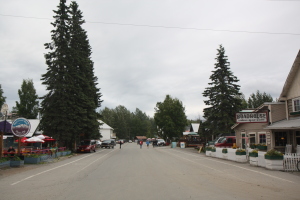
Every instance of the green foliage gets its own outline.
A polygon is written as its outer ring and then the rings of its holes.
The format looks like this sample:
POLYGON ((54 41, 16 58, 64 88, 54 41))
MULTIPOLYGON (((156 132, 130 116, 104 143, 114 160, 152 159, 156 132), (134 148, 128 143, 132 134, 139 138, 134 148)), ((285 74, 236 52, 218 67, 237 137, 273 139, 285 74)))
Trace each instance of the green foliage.
POLYGON ((16 161, 21 161, 21 158, 18 156, 15 156, 9 160, 16 161))
POLYGON ((145 136, 149 137, 153 137, 156 130, 154 120, 137 108, 136 108, 135 112, 130 112, 126 107, 119 105, 114 109, 110 109, 106 107, 102 110, 101 110, 99 114, 102 115, 102 119, 105 123, 114 128, 114 132, 116 133, 117 137, 117 138, 124 139, 131 139, 131 140, 136 136, 144 135, 145 136))
POLYGON ((0 110, 2 106, 5 102, 6 101, 6 97, 3 96, 3 92, 4 93, 2 88, 1 85, 0 83, 0 110))
POLYGON ((41 157, 43 155, 37 154, 27 154, 23 157, 37 158, 41 157))
POLYGON ((0 163, 5 162, 9 160, 10 159, 6 157, 2 157, 1 159, 0 157, 0 163))
POLYGON ((32 79, 27 79, 29 80, 23 80, 21 87, 18 91, 20 102, 16 101, 16 107, 17 115, 28 119, 36 119, 38 115, 39 110, 38 94, 37 96, 36 91, 34 87, 32 79))
POLYGON ((227 56, 225 56, 225 50, 221 44, 216 58, 215 70, 210 77, 211 81, 209 84, 212 87, 207 87, 203 93, 203 96, 208 98, 208 100, 204 100, 205 105, 210 106, 204 109, 204 117, 206 120, 204 124, 205 128, 206 128, 205 132, 209 134, 217 135, 221 133, 231 133, 231 127, 235 122, 235 113, 239 111, 242 106, 242 102, 241 98, 236 98, 242 95, 239 91, 240 86, 236 84, 239 81, 236 76, 234 76, 229 67, 230 64, 227 60, 227 56))
POLYGON ((249 98, 248 101, 248 107, 251 108, 256 108, 263 104, 263 103, 268 102, 273 102, 273 99, 271 95, 269 94, 264 93, 266 92, 260 93, 259 89, 258 91, 257 89, 256 93, 252 93, 249 98))
POLYGON ((178 137, 182 136, 182 132, 183 132, 185 127, 187 124, 187 118, 185 114, 185 109, 182 104, 182 103, 179 99, 175 98, 173 99, 170 95, 166 95, 164 102, 158 102, 156 105, 154 117, 155 122, 159 129, 159 136, 165 139, 168 138, 170 139, 174 137, 178 137))
POLYGON ((267 152, 265 155, 272 156, 283 156, 283 154, 281 152, 274 149, 272 149, 268 151, 267 152))
POLYGON ((246 150, 244 149, 237 149, 236 152, 246 152, 246 150))
POLYGON ((96 108, 101 106, 101 102, 100 97, 102 96, 97 87, 97 79, 94 75, 93 63, 91 59, 91 48, 88 41, 86 31, 83 30, 81 26, 84 22, 81 11, 79 10, 76 2, 72 2, 70 6, 66 6, 66 0, 60 0, 60 3, 55 12, 55 20, 52 24, 54 28, 51 32, 52 42, 45 44, 45 48, 50 51, 45 55, 46 63, 48 66, 46 73, 42 75, 42 84, 46 85, 47 94, 43 97, 41 113, 42 114, 41 127, 47 135, 52 136, 56 138, 65 145, 71 148, 73 142, 78 140, 82 133, 85 140, 92 138, 96 139, 100 137, 99 130, 99 125, 97 118, 96 108))

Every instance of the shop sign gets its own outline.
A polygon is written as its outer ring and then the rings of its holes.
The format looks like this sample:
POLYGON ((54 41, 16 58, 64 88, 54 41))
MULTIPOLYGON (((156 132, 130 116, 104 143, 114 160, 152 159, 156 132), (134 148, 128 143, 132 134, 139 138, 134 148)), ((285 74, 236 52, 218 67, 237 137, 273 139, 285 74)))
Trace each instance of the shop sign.
POLYGON ((236 123, 267 123, 268 121, 268 113, 266 112, 261 112, 257 113, 249 112, 250 113, 244 112, 240 112, 242 113, 236 113, 236 123))
POLYGON ((30 131, 31 127, 30 123, 27 119, 23 118, 18 118, 12 123, 11 128, 12 132, 15 136, 19 137, 23 137, 27 135, 30 131))

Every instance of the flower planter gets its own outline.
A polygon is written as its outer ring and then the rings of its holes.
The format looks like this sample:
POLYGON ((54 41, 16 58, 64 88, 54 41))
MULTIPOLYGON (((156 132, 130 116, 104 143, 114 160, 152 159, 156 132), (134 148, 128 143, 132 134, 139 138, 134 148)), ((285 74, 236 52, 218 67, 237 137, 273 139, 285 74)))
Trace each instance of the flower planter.
POLYGON ((64 151, 60 153, 62 153, 62 156, 66 156, 68 154, 66 153, 68 152, 64 151))
POLYGON ((254 166, 258 166, 258 157, 254 157, 250 156, 250 160, 249 161, 250 165, 254 166))
POLYGON ((246 155, 246 152, 236 152, 236 155, 246 155))
POLYGON ((258 153, 251 153, 250 151, 249 156, 252 157, 258 157, 258 153))
POLYGON ((25 157, 24 159, 24 163, 27 164, 39 164, 37 163, 41 162, 41 158, 39 157, 25 157))
POLYGON ((251 149, 255 149, 257 146, 253 144, 251 145, 250 146, 251 149))
POLYGON ((225 154, 229 153, 228 152, 228 150, 226 149, 222 149, 222 153, 225 154))
POLYGON ((40 157, 41 161, 44 161, 48 159, 48 155, 43 155, 40 157))
POLYGON ((211 156, 211 151, 210 150, 206 150, 206 156, 211 156))
POLYGON ((265 155, 265 159, 272 160, 283 160, 283 156, 273 156, 265 155))
POLYGON ((228 158, 228 154, 226 153, 222 153, 222 157, 223 159, 227 159, 228 158))
POLYGON ((8 160, 9 161, 1 162, 0 165, 0 169, 3 168, 10 167, 10 161, 8 160))
POLYGON ((265 159, 266 164, 266 168, 268 169, 275 170, 283 170, 283 160, 273 159, 274 160, 270 159, 265 159))
POLYGON ((60 152, 56 152, 56 157, 58 157, 62 156, 62 153, 60 152))
POLYGON ((261 146, 259 145, 255 147, 258 149, 261 150, 267 150, 267 146, 261 146))
POLYGON ((71 153, 70 149, 69 151, 66 151, 67 155, 70 155, 71 153))
POLYGON ((20 167, 24 166, 24 160, 16 160, 18 161, 11 160, 10 163, 10 167, 20 167))

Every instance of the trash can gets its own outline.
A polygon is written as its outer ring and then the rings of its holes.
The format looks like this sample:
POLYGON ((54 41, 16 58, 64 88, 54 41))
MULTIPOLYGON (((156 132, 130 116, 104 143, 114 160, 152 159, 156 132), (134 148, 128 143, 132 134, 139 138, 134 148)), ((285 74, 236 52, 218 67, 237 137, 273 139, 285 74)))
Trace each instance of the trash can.
POLYGON ((181 148, 185 148, 185 142, 180 142, 180 146, 181 148))
POLYGON ((177 144, 177 142, 172 142, 171 144, 171 148, 176 148, 177 144))

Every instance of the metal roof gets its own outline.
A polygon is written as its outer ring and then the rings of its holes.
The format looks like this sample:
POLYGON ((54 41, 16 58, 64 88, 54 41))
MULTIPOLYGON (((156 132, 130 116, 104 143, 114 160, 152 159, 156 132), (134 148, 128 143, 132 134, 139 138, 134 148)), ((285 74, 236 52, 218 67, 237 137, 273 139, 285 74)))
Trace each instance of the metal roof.
POLYGON ((114 129, 101 120, 98 120, 98 122, 99 122, 103 125, 100 125, 100 129, 112 129, 112 130, 114 129))
POLYGON ((264 128, 265 129, 300 129, 300 118, 296 118, 296 119, 285 120, 274 123, 264 128))

